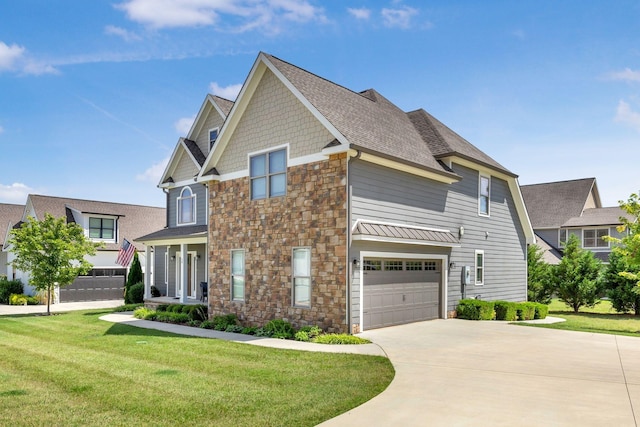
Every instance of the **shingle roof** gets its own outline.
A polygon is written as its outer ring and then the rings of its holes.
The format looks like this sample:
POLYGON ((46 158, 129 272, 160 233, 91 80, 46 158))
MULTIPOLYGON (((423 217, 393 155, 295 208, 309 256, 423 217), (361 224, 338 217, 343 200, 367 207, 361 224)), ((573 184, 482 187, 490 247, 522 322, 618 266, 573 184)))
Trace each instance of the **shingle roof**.
POLYGON ((491 168, 498 170, 515 177, 516 175, 511 172, 503 166, 452 130, 423 109, 419 109, 408 113, 407 114, 410 119, 427 144, 432 153, 436 158, 440 158, 452 155, 457 155, 473 161, 481 163, 491 168))
POLYGON ((547 228, 558 228, 571 218, 580 216, 588 199, 590 193, 595 184, 595 178, 587 178, 583 179, 528 185, 521 186, 521 191, 532 225, 534 229, 547 228))
POLYGON ((606 207, 604 208, 592 208, 584 210, 581 216, 571 218, 562 225, 564 227, 581 227, 588 226, 611 225, 617 225, 622 224, 619 217, 625 217, 630 220, 634 219, 619 207, 606 207))
POLYGON ((234 104, 234 102, 218 96, 216 95, 212 95, 212 97, 218 106, 222 111, 223 112, 225 117, 228 116, 228 115, 234 104))
POLYGON ((10 204, 0 204, 0 248, 2 248, 5 242, 5 238, 7 234, 10 225, 13 226, 21 220, 24 210, 24 205, 10 204))
MULTIPOLYGON (((118 250, 124 239, 132 241, 140 236, 147 234, 162 227, 166 224, 166 212, 165 208, 87 200, 38 195, 28 195, 38 220, 44 219, 45 212, 57 217, 67 218, 67 208, 71 208, 84 213, 119 216, 118 225, 119 243, 107 243, 103 250, 118 250)), ((143 250, 144 246, 136 243, 137 250, 143 250)))
POLYGON ((183 140, 185 145, 187 148, 191 153, 198 163, 200 167, 202 167, 206 159, 206 157, 202 152, 195 141, 188 139, 184 138, 183 140))
POLYGON ((543 260, 548 264, 553 265, 558 265, 563 255, 557 249, 553 247, 537 234, 536 235, 536 245, 543 250, 543 260))
POLYGON ((266 58, 277 68, 288 81, 292 83, 309 102, 356 148, 381 154, 447 176, 453 176, 450 172, 444 170, 431 153, 421 136, 413 125, 407 114, 372 89, 359 93, 354 92, 270 55, 265 54, 266 58))
POLYGON ((173 227, 169 228, 165 228, 137 238, 137 241, 166 240, 175 239, 179 239, 187 237, 191 237, 206 236, 208 229, 207 225, 194 225, 196 226, 173 227))

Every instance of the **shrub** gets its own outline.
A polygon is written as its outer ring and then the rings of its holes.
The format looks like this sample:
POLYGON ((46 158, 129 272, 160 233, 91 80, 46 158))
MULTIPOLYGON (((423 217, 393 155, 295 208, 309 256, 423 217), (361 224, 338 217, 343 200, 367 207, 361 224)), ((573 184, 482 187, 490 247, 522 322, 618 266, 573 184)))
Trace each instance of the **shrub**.
POLYGON ((464 299, 459 301, 459 304, 457 308, 457 317, 462 319, 473 320, 491 320, 495 317, 494 302, 471 299, 464 299))
POLYGON ((225 330, 225 332, 240 333, 244 330, 244 327, 240 325, 229 325, 225 330))
POLYGON ((272 335, 272 333, 271 332, 266 330, 264 327, 260 327, 255 330, 255 334, 254 335, 258 337, 271 337, 272 335))
POLYGON ((27 305, 39 305, 40 303, 40 301, 38 297, 36 296, 28 296, 28 295, 26 296, 27 300, 27 305))
POLYGON ((9 299, 12 294, 24 294, 24 288, 22 283, 19 279, 10 281, 5 279, 0 279, 0 304, 9 304, 9 299))
POLYGON ((221 331, 225 331, 229 325, 235 326, 237 323, 237 318, 235 314, 228 314, 226 315, 222 315, 214 316, 212 320, 214 325, 213 329, 221 331))
POLYGON ((296 341, 309 342, 310 340, 310 338, 308 332, 300 330, 301 331, 296 332, 294 336, 294 337, 296 341))
POLYGON ((295 340, 302 341, 310 341, 314 338, 322 333, 322 331, 319 327, 314 325, 315 326, 303 326, 294 336, 295 340))
POLYGON ((152 297, 157 298, 155 297, 160 297, 161 295, 160 291, 158 289, 155 285, 152 285, 150 289, 151 295, 152 297))
POLYGON ((280 319, 274 319, 266 323, 264 327, 264 330, 269 333, 271 337, 275 338, 284 339, 292 339, 295 334, 295 330, 292 325, 288 322, 284 320, 280 319))
POLYGON ((208 309, 206 305, 201 304, 199 305, 194 305, 188 306, 189 308, 188 313, 189 315, 192 320, 202 321, 207 320, 208 316, 208 309))
POLYGON ((184 313, 168 312, 160 312, 156 314, 155 320, 167 323, 181 324, 185 324, 189 322, 189 318, 188 314, 184 313))
POLYGON ((137 284, 130 286, 127 291, 125 297, 125 304, 132 304, 143 303, 144 299, 144 283, 137 283, 137 284))
POLYGON ((495 315, 495 320, 515 321, 517 318, 517 312, 516 308, 517 304, 512 302, 502 301, 494 301, 495 315))
POLYGON ((187 326, 194 327, 198 327, 200 326, 202 322, 199 320, 192 320, 194 319, 187 321, 187 326))
POLYGON ((20 294, 11 294, 9 298, 9 304, 12 305, 27 305, 27 300, 26 295, 20 294))
POLYGON ((534 319, 545 319, 547 316, 549 310, 549 306, 545 304, 539 303, 535 303, 535 312, 534 319))
POLYGON ((157 311, 151 310, 145 307, 140 307, 134 311, 133 316, 136 318, 146 320, 156 320, 157 315, 157 311))
POLYGON ((526 302, 518 303, 516 308, 517 312, 517 316, 518 320, 533 320, 535 316, 536 303, 526 302))
POLYGON ((139 308, 142 307, 142 304, 127 304, 116 307, 112 310, 115 312, 121 312, 134 311, 139 308))
POLYGON ((344 334, 326 334, 322 335, 319 335, 311 341, 315 343, 326 344, 367 344, 371 342, 366 339, 352 335, 344 334))
POLYGON ((200 325, 201 328, 208 329, 214 329, 214 321, 212 320, 204 320, 200 325))
POLYGON ((244 327, 241 332, 242 334, 251 335, 255 335, 258 328, 256 327, 244 327))
POLYGON ((156 310, 159 311, 167 311, 169 304, 162 304, 158 305, 156 310))

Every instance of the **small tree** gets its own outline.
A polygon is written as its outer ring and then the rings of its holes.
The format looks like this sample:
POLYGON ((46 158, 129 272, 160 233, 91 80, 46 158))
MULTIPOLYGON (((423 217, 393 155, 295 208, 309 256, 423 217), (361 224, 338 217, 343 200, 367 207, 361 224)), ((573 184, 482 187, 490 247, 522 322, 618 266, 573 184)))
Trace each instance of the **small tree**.
POLYGON ((633 311, 636 315, 640 315, 640 295, 636 280, 625 277, 619 273, 624 272, 632 272, 632 270, 622 253, 614 250, 610 255, 609 262, 604 275, 604 285, 607 289, 607 293, 611 300, 613 306, 617 311, 622 312, 633 311))
POLYGON ((592 252, 579 248, 579 240, 575 235, 571 235, 566 244, 563 257, 558 265, 554 270, 553 278, 554 282, 554 289, 560 300, 572 308, 576 314, 581 306, 594 307, 599 301, 599 295, 600 291, 599 278, 601 268, 600 261, 595 258, 592 252))
POLYGON ((50 301, 52 288, 57 285, 63 287, 72 283, 79 274, 84 274, 92 268, 92 264, 83 258, 87 255, 94 255, 97 248, 102 245, 90 241, 84 234, 82 227, 74 223, 66 223, 65 218, 55 218, 49 214, 45 214, 45 218, 41 222, 30 217, 19 228, 11 230, 8 242, 16 256, 11 263, 14 268, 31 273, 29 282, 37 291, 47 291, 47 314, 50 315, 50 301))
POLYGON ((629 280, 634 280, 637 285, 640 286, 640 199, 640 193, 633 193, 626 202, 620 201, 620 208, 632 217, 631 220, 625 217, 620 218, 622 225, 617 228, 620 233, 627 231, 627 235, 621 239, 609 237, 606 239, 617 244, 612 251, 621 253, 629 270, 618 273, 629 280))
POLYGON ((134 303, 131 301, 127 301, 131 298, 128 297, 130 287, 134 285, 143 282, 143 274, 137 251, 135 252, 129 271, 127 281, 125 285, 125 294, 124 292, 125 303, 127 304, 134 303))
POLYGON ((536 245, 528 245, 527 250, 528 289, 527 292, 529 301, 547 304, 551 302, 553 291, 553 287, 551 275, 551 266, 544 261, 543 256, 544 251, 536 245))

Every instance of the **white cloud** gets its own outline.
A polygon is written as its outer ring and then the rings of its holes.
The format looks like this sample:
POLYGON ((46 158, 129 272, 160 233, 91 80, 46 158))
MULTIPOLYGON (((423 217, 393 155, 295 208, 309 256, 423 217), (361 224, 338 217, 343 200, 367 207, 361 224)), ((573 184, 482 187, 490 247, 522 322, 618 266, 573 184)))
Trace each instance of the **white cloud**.
POLYGON ((240 91, 242 87, 242 84, 235 84, 224 87, 219 86, 217 82, 212 82, 209 87, 210 90, 213 94, 229 100, 235 100, 240 91))
POLYGON ((169 161, 169 156, 159 162, 154 164, 145 170, 143 173, 136 175, 136 180, 141 181, 147 182, 151 182, 155 184, 159 183, 160 180, 164 172, 169 161))
POLYGON ((186 27, 211 26, 217 26, 221 29, 233 32, 242 32, 257 29, 271 33, 279 32, 283 22, 295 22, 302 23, 314 20, 321 22, 326 22, 323 10, 312 5, 306 0, 127 0, 114 6, 118 9, 124 11, 129 19, 154 29, 186 27))
POLYGON ((14 184, 6 185, 0 184, 0 201, 7 203, 15 203, 22 204, 26 202, 26 199, 29 193, 34 193, 34 189, 31 188, 24 184, 20 183, 12 183, 14 184))
POLYGON ((10 46, 1 41, 0 42, 0 72, 4 71, 17 72, 27 74, 38 75, 50 73, 57 73, 57 70, 53 66, 34 60, 28 56, 26 48, 13 44, 10 46))
POLYGON ((119 27, 109 25, 105 27, 105 34, 114 35, 120 37, 127 42, 138 41, 142 39, 139 35, 135 33, 119 27))
POLYGON ((626 101, 620 100, 617 108, 616 115, 614 121, 622 123, 628 125, 640 131, 640 113, 633 111, 631 107, 626 101))
POLYGON ((369 19, 371 14, 371 10, 366 8, 348 8, 347 10, 351 15, 357 19, 367 20, 369 19))
POLYGON ((418 10, 410 7, 405 6, 398 9, 393 9, 383 8, 381 12, 383 18, 383 22, 385 26, 392 28, 396 27, 399 28, 406 29, 410 28, 411 24, 411 18, 418 14, 418 10))
POLYGON ((182 118, 178 119, 174 124, 174 126, 177 132, 181 135, 186 136, 189 132, 194 121, 196 116, 195 115, 191 117, 182 118))
POLYGON ((615 80, 620 80, 630 82, 640 82, 640 71, 634 71, 629 68, 625 68, 623 71, 613 72, 608 75, 610 79, 615 80))

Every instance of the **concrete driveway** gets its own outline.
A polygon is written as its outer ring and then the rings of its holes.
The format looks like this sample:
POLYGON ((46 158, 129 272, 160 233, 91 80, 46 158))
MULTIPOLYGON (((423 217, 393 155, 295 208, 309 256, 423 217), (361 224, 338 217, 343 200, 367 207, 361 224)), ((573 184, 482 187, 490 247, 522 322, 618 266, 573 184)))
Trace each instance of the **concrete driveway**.
POLYGON ((555 330, 511 325, 501 322, 477 322, 452 319, 438 320, 369 331, 361 335, 382 346, 396 369, 396 376, 387 390, 372 400, 336 418, 325 422, 322 426, 560 426, 637 426, 634 407, 640 418, 640 338, 555 330))

